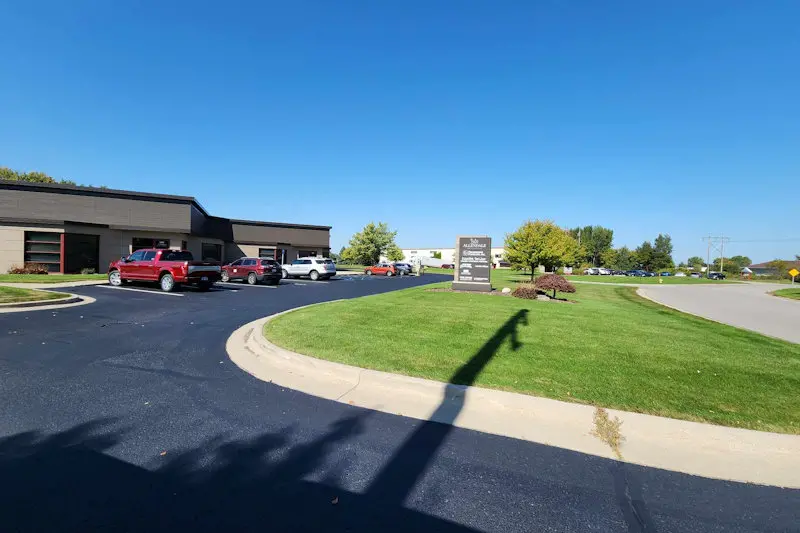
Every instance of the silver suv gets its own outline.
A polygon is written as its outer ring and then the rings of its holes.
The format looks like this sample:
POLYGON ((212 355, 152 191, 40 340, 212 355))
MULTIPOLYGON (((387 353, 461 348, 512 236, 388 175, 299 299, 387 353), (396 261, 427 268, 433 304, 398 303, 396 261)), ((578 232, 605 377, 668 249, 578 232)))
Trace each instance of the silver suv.
POLYGON ((282 265, 282 279, 297 277, 309 277, 312 281, 316 281, 320 279, 328 279, 336 274, 336 267, 332 260, 328 258, 318 257, 301 257, 288 264, 282 265))

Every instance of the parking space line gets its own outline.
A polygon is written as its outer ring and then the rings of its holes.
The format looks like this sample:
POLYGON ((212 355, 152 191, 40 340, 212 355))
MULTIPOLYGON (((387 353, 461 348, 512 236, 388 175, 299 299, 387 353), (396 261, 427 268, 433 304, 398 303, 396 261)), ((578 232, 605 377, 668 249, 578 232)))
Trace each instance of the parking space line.
POLYGON ((163 295, 170 296, 183 297, 184 294, 169 292, 158 291, 143 289, 124 287, 117 287, 106 285, 97 285, 98 287, 103 288, 115 290, 129 291, 140 292, 150 294, 163 295))
POLYGON ((217 282, 217 284, 224 285, 228 285, 240 287, 262 288, 269 289, 277 289, 279 286, 265 285, 251 285, 242 283, 226 282, 217 282))

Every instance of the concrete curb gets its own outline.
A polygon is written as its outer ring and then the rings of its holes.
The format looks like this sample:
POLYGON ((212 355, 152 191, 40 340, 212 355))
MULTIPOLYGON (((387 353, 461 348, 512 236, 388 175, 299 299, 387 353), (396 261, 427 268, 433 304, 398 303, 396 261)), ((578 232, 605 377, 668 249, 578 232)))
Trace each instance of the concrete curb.
MULTIPOLYGON (((295 353, 272 344, 262 335, 263 325, 284 312, 248 323, 236 330, 226 342, 227 353, 235 364, 258 379, 326 399, 417 419, 448 423, 464 428, 558 447, 607 458, 616 458, 611 449, 592 434, 595 407, 476 387, 460 386, 371 370, 325 361, 295 353)), ((622 420, 621 432, 625 440, 620 448, 625 462, 713 478, 794 488, 800 488, 800 436, 762 432, 697 423, 608 409, 609 416, 622 420)))
POLYGON ((108 284, 108 280, 105 279, 101 280, 89 280, 65 282, 53 283, 30 283, 4 282, 0 283, 1 286, 16 288, 43 289, 53 288, 61 288, 83 286, 108 284))
POLYGON ((18 303, 0 304, 0 314, 30 311, 53 310, 74 307, 93 303, 97 300, 91 297, 74 294, 62 293, 58 294, 64 294, 64 298, 56 300, 50 300, 18 303))

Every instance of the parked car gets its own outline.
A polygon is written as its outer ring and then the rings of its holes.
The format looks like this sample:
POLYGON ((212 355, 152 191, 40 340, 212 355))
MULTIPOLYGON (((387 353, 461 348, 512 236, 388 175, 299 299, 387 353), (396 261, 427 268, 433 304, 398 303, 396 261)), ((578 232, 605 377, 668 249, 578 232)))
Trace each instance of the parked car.
POLYGON ((599 275, 599 273, 600 273, 598 268, 591 267, 584 270, 584 275, 599 275))
POLYGON ((625 275, 627 276, 638 277, 645 277, 647 276, 647 272, 640 270, 628 270, 630 271, 626 271, 625 275))
POLYGON ((723 272, 709 272, 708 277, 709 279, 716 280, 724 280, 726 276, 723 272))
POLYGON ((613 269, 611 271, 611 275, 618 276, 622 276, 626 275, 625 271, 613 269))
POLYGON ((369 276, 374 275, 383 275, 389 277, 396 275, 398 275, 398 271, 394 265, 389 263, 379 263, 375 265, 365 268, 364 273, 369 276))
POLYGON ((686 277, 686 273, 682 272, 678 272, 673 276, 678 277, 686 277))
POLYGON ((108 276, 109 284, 113 286, 119 286, 126 282, 140 281, 145 282, 158 283, 162 291, 171 292, 183 284, 196 286, 200 290, 206 291, 221 278, 221 268, 218 263, 211 261, 195 261, 190 251, 163 249, 140 249, 128 256, 109 263, 108 276))
POLYGON ((665 277, 672 276, 672 273, 667 271, 665 271, 660 273, 660 276, 665 277))
POLYGON ((454 269, 456 265, 452 264, 442 264, 440 268, 445 269, 454 269))
POLYGON ((398 271, 398 275, 409 275, 413 273, 413 268, 411 264, 399 262, 395 262, 394 265, 397 271, 398 271))
POLYGON ((655 277, 658 275, 654 272, 645 272, 646 276, 649 277, 655 277))
POLYGON ((222 266, 221 271, 221 280, 224 282, 235 280, 243 280, 252 285, 265 282, 271 285, 278 285, 282 277, 282 269, 280 264, 276 261, 269 259, 244 257, 237 260, 227 265, 222 266))
POLYGON ((701 278, 702 276, 702 274, 698 272, 692 272, 690 275, 691 278, 701 278))
POLYGON ((332 260, 328 258, 318 257, 301 257, 288 264, 282 265, 281 274, 283 279, 302 277, 308 277, 313 281, 328 279, 336 274, 336 267, 332 260))
POLYGON ((599 276, 600 275, 611 275, 611 270, 603 267, 597 268, 599 276))

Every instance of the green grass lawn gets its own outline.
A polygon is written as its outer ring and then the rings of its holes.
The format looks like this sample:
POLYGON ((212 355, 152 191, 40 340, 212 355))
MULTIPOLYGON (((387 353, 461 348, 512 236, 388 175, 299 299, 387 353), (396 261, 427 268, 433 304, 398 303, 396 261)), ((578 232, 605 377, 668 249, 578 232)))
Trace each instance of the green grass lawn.
POLYGON ((782 289, 772 292, 773 295, 791 299, 800 300, 800 288, 785 288, 787 289, 782 289))
POLYGON ((106 279, 106 274, 81 274, 47 275, 25 274, 0 274, 0 283, 58 283, 75 281, 102 280, 106 279))
POLYGON ((362 367, 447 381, 520 311, 527 311, 527 324, 517 327, 517 351, 507 337, 473 384, 556 399, 731 426, 800 434, 800 346, 676 312, 636 296, 634 288, 583 284, 569 297, 579 302, 574 304, 522 300, 511 297, 429 291, 422 287, 297 310, 268 323, 264 333, 276 343, 304 354, 362 367))
MULTIPOLYGON (((584 281, 625 284, 658 284, 660 278, 666 284, 688 284, 729 283, 733 281, 728 280, 718 281, 701 278, 679 277, 670 276, 661 278, 653 277, 644 278, 621 276, 600 276, 578 275, 564 276, 568 281, 584 281)), ((530 273, 507 269, 493 269, 491 275, 492 285, 496 288, 500 288, 518 283, 530 281, 530 273)), ((450 269, 430 268, 426 267, 425 274, 444 274, 453 275, 454 270, 450 269)))
POLYGON ((7 287, 0 286, 0 304, 5 303, 16 303, 66 298, 67 295, 28 289, 7 287))

